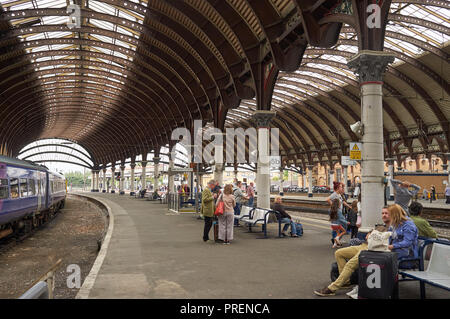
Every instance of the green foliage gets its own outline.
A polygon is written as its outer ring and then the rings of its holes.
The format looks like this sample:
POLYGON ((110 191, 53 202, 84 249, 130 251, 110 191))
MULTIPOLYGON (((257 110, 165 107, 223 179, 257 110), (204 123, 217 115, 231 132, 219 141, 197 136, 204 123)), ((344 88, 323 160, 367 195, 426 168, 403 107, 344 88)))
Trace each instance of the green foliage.
POLYGON ((77 172, 69 172, 64 174, 64 175, 67 180, 68 185, 70 185, 72 183, 74 185, 82 185, 84 182, 84 178, 86 178, 86 182, 91 174, 91 172, 90 171, 86 171, 85 177, 82 172, 75 171, 77 172))

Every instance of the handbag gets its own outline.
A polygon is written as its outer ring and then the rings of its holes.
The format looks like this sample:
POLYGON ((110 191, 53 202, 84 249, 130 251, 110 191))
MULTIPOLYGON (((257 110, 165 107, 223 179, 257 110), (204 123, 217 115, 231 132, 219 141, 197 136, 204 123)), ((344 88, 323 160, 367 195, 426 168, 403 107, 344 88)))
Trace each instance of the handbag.
POLYGON ((214 213, 215 216, 222 216, 224 212, 224 203, 222 197, 222 195, 219 199, 218 203, 216 207, 216 209, 214 213))
POLYGON ((373 230, 370 234, 367 241, 368 241, 368 250, 371 251, 383 251, 387 252, 391 251, 388 248, 389 243, 389 239, 392 234, 392 232, 382 232, 375 230, 373 230))

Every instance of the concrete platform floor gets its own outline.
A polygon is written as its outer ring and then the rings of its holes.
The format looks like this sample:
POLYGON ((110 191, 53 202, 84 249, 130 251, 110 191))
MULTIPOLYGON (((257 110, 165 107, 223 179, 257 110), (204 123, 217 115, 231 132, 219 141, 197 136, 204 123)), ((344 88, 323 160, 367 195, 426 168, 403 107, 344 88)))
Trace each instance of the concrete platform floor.
MULTIPOLYGON (((196 214, 168 214, 166 205, 132 197, 128 195, 93 193, 82 193, 105 202, 112 209, 115 221, 114 229, 107 254, 90 293, 89 298, 274 298, 321 298, 314 295, 313 290, 326 286, 329 282, 330 265, 334 260, 334 251, 331 247, 329 226, 325 221, 304 220, 304 236, 300 238, 277 238, 275 225, 269 227, 270 239, 259 239, 262 233, 246 233, 244 227, 235 228, 235 239, 231 245, 216 244, 212 240, 206 243, 202 242, 203 220, 198 220, 196 214)), ((402 298, 419 298, 419 283, 401 283, 400 290, 402 298)), ((428 298, 450 298, 450 293, 433 287, 427 287, 428 298)), ((349 290, 341 290, 334 298, 348 298, 345 294, 349 290)))

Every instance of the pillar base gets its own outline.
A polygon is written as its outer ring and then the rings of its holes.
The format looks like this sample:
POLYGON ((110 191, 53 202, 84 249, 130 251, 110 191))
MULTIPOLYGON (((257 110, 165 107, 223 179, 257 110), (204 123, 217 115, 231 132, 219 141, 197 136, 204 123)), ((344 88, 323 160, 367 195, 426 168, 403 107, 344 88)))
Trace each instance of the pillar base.
POLYGON ((388 200, 393 201, 394 199, 394 195, 390 195, 388 199, 388 200))
POLYGON ((99 190, 98 189, 94 189, 93 192, 99 192, 99 190))
POLYGON ((130 192, 130 196, 135 196, 135 192, 130 192))
POLYGON ((113 190, 111 190, 111 193, 115 193, 115 191, 113 190))
POLYGON ((102 190, 102 193, 106 193, 106 190, 102 190))
POLYGON ((92 192, 95 192, 95 190, 93 189, 89 190, 92 192))
POLYGON ((313 193, 308 193, 308 197, 313 197, 313 193))
POLYGON ((124 191, 119 191, 121 192, 118 194, 123 195, 126 193, 124 191))
POLYGON ((279 196, 284 196, 284 192, 279 192, 279 196))

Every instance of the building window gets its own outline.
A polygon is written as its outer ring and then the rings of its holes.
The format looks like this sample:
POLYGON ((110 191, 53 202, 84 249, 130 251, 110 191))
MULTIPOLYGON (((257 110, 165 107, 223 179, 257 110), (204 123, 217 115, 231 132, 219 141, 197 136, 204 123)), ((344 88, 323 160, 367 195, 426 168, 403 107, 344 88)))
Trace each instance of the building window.
POLYGON ((31 179, 28 180, 29 190, 29 196, 35 196, 36 194, 36 189, 35 180, 31 179))
POLYGON ((19 194, 18 179, 16 178, 11 178, 10 181, 10 187, 11 197, 12 199, 19 198, 19 194))
POLYGON ((21 178, 20 181, 20 197, 27 197, 28 195, 27 179, 25 179, 21 178))

